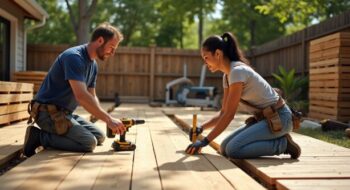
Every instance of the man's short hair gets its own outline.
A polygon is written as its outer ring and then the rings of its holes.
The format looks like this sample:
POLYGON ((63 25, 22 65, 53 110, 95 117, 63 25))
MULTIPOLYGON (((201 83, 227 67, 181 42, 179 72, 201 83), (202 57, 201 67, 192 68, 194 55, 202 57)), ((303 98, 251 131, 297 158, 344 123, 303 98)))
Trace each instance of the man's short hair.
POLYGON ((99 37, 103 37, 105 43, 110 40, 114 37, 116 37, 120 43, 123 39, 123 36, 119 29, 113 26, 107 22, 104 23, 100 24, 93 32, 91 38, 91 42, 96 41, 99 37))

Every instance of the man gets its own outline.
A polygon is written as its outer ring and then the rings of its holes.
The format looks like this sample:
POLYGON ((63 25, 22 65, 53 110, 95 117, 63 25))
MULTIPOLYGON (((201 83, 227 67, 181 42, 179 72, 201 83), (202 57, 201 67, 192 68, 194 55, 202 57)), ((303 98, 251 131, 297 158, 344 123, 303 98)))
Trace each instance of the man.
POLYGON ((123 133, 126 129, 120 120, 112 117, 101 108, 95 90, 97 74, 97 65, 95 59, 105 60, 109 57, 114 55, 115 51, 123 37, 119 30, 107 23, 103 23, 94 30, 90 42, 87 44, 76 46, 68 49, 59 55, 50 69, 43 83, 34 99, 29 106, 29 113, 34 120, 41 129, 31 125, 27 128, 24 145, 24 155, 29 157, 35 154, 35 149, 40 146, 64 150, 82 152, 90 152, 94 150, 95 146, 100 144, 104 141, 105 136, 101 130, 97 128, 91 123, 78 116, 72 114, 79 104, 97 118, 103 120, 112 131, 118 134, 123 133))

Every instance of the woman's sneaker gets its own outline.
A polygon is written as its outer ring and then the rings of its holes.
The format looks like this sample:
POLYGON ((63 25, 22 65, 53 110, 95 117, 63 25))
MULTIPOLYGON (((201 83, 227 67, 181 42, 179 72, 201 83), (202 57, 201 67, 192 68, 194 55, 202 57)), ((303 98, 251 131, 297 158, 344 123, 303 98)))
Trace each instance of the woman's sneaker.
POLYGON ((40 138, 41 130, 38 128, 32 125, 31 125, 27 127, 25 137, 23 149, 23 152, 26 157, 30 157, 36 153, 35 151, 40 145, 41 147, 40 138))
POLYGON ((301 150, 300 146, 293 141, 291 136, 289 135, 291 134, 286 134, 285 136, 287 140, 287 148, 285 152, 285 154, 290 154, 292 159, 296 159, 300 157, 301 151, 301 150))

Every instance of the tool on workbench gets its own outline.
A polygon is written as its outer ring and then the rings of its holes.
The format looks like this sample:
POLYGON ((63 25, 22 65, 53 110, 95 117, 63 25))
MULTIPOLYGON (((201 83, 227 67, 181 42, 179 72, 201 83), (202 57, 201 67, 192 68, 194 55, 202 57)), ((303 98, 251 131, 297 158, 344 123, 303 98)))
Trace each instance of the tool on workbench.
MULTIPOLYGON (((116 151, 132 151, 136 149, 136 145, 131 142, 126 140, 126 132, 128 132, 129 128, 133 126, 134 125, 144 124, 145 122, 145 120, 139 119, 127 118, 123 118, 121 119, 120 119, 124 125, 126 129, 126 130, 124 133, 120 134, 120 138, 115 140, 112 144, 112 148, 116 151)), ((113 138, 115 137, 115 133, 113 133, 111 129, 108 128, 108 125, 107 127, 107 137, 109 138, 113 138)))

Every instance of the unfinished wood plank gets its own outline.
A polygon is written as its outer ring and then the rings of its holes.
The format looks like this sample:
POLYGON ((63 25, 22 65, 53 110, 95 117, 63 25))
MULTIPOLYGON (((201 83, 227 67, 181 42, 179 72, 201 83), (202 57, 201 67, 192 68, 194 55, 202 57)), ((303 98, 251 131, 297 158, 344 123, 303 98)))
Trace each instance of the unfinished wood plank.
POLYGON ((4 105, 0 105, 0 115, 11 113, 22 111, 26 111, 27 109, 28 103, 21 103, 17 104, 12 104, 4 105))
POLYGON ((0 81, 0 92, 32 92, 33 90, 33 84, 25 83, 9 82, 0 81))
POLYGON ((0 116, 0 124, 5 124, 20 120, 25 119, 26 119, 30 116, 29 115, 27 111, 23 111, 15 113, 14 113, 3 115, 0 116))
POLYGON ((324 67, 339 65, 350 65, 350 59, 348 58, 342 58, 336 57, 338 58, 324 60, 313 62, 308 63, 310 64, 310 69, 324 67))
MULTIPOLYGON (((346 148, 341 147, 328 143, 309 137, 293 133, 292 132, 293 139, 301 146, 302 152, 301 156, 299 160, 293 160, 288 157, 290 156, 284 155, 254 159, 238 159, 232 160, 242 168, 253 175, 259 177, 263 183, 268 185, 272 188, 276 183, 276 179, 297 179, 308 178, 312 179, 317 178, 331 179, 340 178, 350 178, 350 167, 346 164, 346 160, 350 155, 350 150, 346 148)), ((228 128, 228 130, 235 130, 232 128, 228 128)), ((213 112, 211 117, 215 115, 213 112)))
POLYGON ((334 39, 324 42, 314 45, 310 46, 310 48, 309 52, 312 53, 320 51, 324 51, 331 48, 338 47, 343 47, 350 46, 350 39, 341 39, 337 38, 339 39, 334 39))
POLYGON ((333 119, 337 120, 337 117, 335 115, 331 115, 323 113, 313 112, 309 112, 308 115, 308 117, 320 120, 327 119, 333 119))
POLYGON ((139 117, 145 119, 146 123, 142 125, 136 126, 134 127, 137 129, 136 146, 133 168, 132 185, 131 189, 136 190, 150 189, 154 190, 158 189, 162 189, 161 178, 160 180, 157 163, 153 148, 153 143, 162 143, 160 142, 153 142, 151 136, 149 127, 153 123, 149 123, 146 117, 144 109, 140 114, 139 117))
POLYGON ((313 98, 309 100, 309 104, 312 105, 316 105, 317 107, 317 105, 326 107, 341 108, 350 108, 350 102, 348 101, 333 101, 321 100, 314 98, 313 98))
POLYGON ((350 35, 350 33, 349 32, 340 32, 332 34, 331 34, 324 37, 320 38, 310 41, 310 46, 313 46, 320 43, 326 42, 333 39, 345 39, 343 38, 348 39, 350 35))
POLYGON ((348 190, 350 186, 350 180, 346 179, 321 179, 309 180, 305 180, 299 179, 301 180, 277 180, 276 186, 277 190, 308 190, 313 189, 317 187, 318 190, 327 190, 331 189, 334 190, 348 190))
MULTIPOLYGON (((229 182, 233 185, 235 189, 240 189, 244 190, 244 189, 248 190, 253 189, 266 189, 263 187, 247 174, 237 166, 235 165, 230 161, 224 157, 220 155, 213 149, 208 147, 208 148, 203 149, 204 156, 208 159, 229 182), (210 154, 205 154, 205 153, 209 153, 210 154)), ((183 121, 184 123, 180 122, 188 128, 188 130, 192 126, 188 123, 191 123, 191 120, 187 118, 182 115, 181 116, 177 115, 175 117, 179 120, 183 121), (186 118, 185 120, 179 119, 181 118, 186 118)), ((199 121, 204 121, 204 117, 199 114, 199 121)), ((184 134, 186 138, 188 138, 188 134, 184 134)))
POLYGON ((62 181, 64 177, 76 163, 82 155, 82 153, 71 153, 55 150, 48 151, 42 151, 36 154, 0 177, 1 188, 10 190, 11 189, 30 189, 37 188, 39 184, 41 189, 53 189, 62 181), (45 183, 42 182, 45 181, 45 183))
POLYGON ((185 138, 180 130, 174 125, 170 119, 165 116, 159 111, 151 111, 151 110, 146 113, 152 125, 150 126, 152 139, 154 143, 154 149, 157 160, 158 166, 162 181, 163 189, 189 189, 195 187, 199 189, 235 189, 232 186, 203 155, 193 156, 187 155, 184 151, 187 146, 190 142, 185 138))
POLYGON ((0 94, 0 103, 12 103, 16 102, 29 101, 33 98, 33 94, 31 93, 24 93, 22 94, 0 94))
MULTIPOLYGON (((99 173, 104 164, 109 156, 112 156, 113 153, 110 146, 114 139, 107 138, 102 146, 97 146, 93 153, 87 153, 82 156, 79 161, 59 185, 56 189, 90 189, 92 188, 99 173)), ((105 127, 105 122, 98 121, 95 125, 104 131, 105 127)))
MULTIPOLYGON (((105 190, 112 189, 122 189, 129 190, 131 184, 134 153, 133 151, 121 152, 115 152, 111 151, 111 155, 108 155, 103 164, 96 178, 95 182, 92 187, 92 189, 101 189, 105 190)), ((137 112, 121 112, 118 107, 115 111, 111 113, 112 116, 118 118, 125 117, 129 117, 136 116, 137 112)), ((132 127, 126 136, 128 140, 135 143, 136 131, 135 127, 132 127)), ((116 138, 120 138, 117 135, 116 138)))

